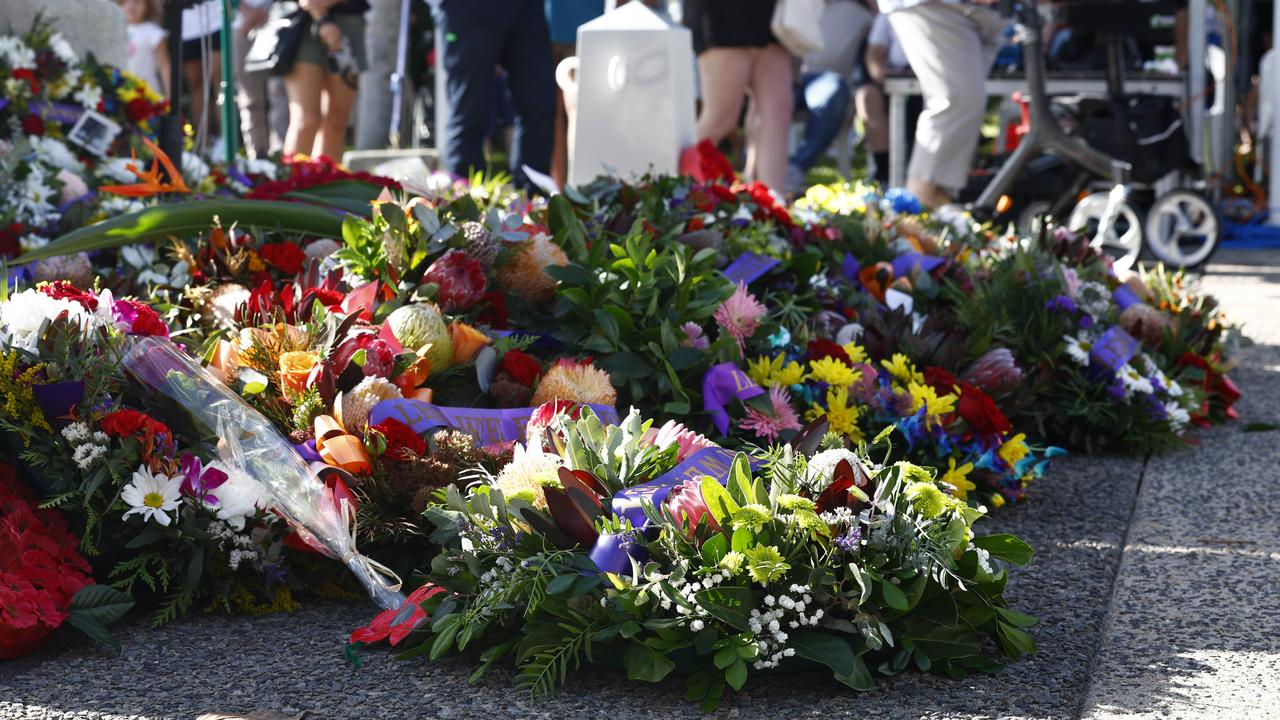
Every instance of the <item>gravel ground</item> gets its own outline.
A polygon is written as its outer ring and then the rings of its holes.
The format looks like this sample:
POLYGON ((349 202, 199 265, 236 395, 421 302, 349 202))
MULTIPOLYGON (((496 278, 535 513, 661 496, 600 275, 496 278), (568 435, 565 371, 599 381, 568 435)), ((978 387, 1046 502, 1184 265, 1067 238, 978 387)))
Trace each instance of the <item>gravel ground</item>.
MULTIPOLYGON (((204 714, 275 710, 287 717, 330 718, 599 718, 697 718, 675 680, 655 685, 629 683, 617 672, 584 667, 552 699, 533 701, 516 690, 511 673, 497 670, 473 687, 465 682, 474 666, 463 660, 397 662, 384 652, 367 652, 365 667, 354 671, 341 657, 347 631, 369 619, 371 608, 362 604, 313 603, 297 613, 256 618, 196 617, 153 631, 139 620, 117 629, 125 650, 117 657, 64 636, 34 657, 0 666, 0 720, 48 718, 194 718, 204 714)), ((919 718, 1079 717, 1091 692, 1089 710, 1101 716, 1103 706, 1122 714, 1164 708, 1144 695, 1134 702, 1114 702, 1107 689, 1141 681, 1159 684, 1161 673, 1215 671, 1230 664, 1280 676, 1257 649, 1254 635, 1223 633, 1221 642, 1198 645, 1194 636, 1146 653, 1141 646, 1159 634, 1176 636, 1179 616, 1166 614, 1145 633, 1124 631, 1143 622, 1142 611, 1188 586, 1156 582, 1168 570, 1144 571, 1140 545, 1162 541, 1166 516, 1151 515, 1127 554, 1123 604, 1108 614, 1144 466, 1141 460, 1073 456, 1061 460, 1035 488, 1029 503, 1006 508, 986 523, 988 532, 1012 532, 1029 541, 1038 553, 1029 567, 1014 570, 1007 595, 1014 606, 1041 619, 1034 633, 1040 652, 998 674, 957 681, 913 672, 880 681, 875 691, 859 696, 820 674, 760 678, 723 704, 718 716, 762 718, 825 717, 919 718), (1123 647, 1106 646, 1098 663, 1123 681, 1089 687, 1097 653, 1108 637, 1123 647), (1182 653, 1159 667, 1156 654, 1182 653)), ((1210 476, 1224 471, 1224 454, 1272 437, 1225 428, 1204 435, 1206 444, 1229 440, 1229 447, 1211 458, 1189 451, 1156 461, 1162 476, 1190 467, 1210 476)), ((1254 419, 1274 410, 1280 383, 1272 379, 1280 354, 1255 347, 1238 377, 1247 392, 1263 385, 1271 390, 1244 401, 1254 419)), ((1274 564, 1232 556, 1209 566, 1219 571, 1250 571, 1252 594, 1275 585, 1274 564)), ((1229 308, 1259 321, 1268 342, 1280 325, 1254 304, 1260 294, 1223 285, 1229 308)), ((1188 488, 1146 486, 1143 500, 1177 506, 1188 488)), ((1172 703, 1198 687, 1194 676, 1180 689, 1147 688, 1172 703)), ((1218 584, 1195 598, 1195 613, 1212 616, 1218 584)), ((1183 576, 1192 577, 1205 555, 1188 555, 1179 559, 1183 576)), ((1206 537, 1236 537, 1211 523, 1195 530, 1206 537)), ((1272 512, 1274 493, 1259 493, 1256 513, 1272 512)), ((1274 477, 1262 461, 1237 470, 1274 477)), ((1193 497, 1216 503, 1212 491, 1201 489, 1193 497)), ((1266 286, 1271 308, 1280 285, 1266 286)))

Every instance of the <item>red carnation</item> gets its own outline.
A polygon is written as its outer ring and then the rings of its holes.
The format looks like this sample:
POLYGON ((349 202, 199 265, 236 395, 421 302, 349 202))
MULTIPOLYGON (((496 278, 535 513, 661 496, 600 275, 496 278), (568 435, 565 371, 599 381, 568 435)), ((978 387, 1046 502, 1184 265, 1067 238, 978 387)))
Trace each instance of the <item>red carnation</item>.
POLYGON ((963 382, 956 382, 961 392, 956 411, 978 435, 988 437, 1001 435, 1012 430, 1012 425, 990 396, 977 387, 963 382))
POLYGON ((33 114, 27 114, 22 121, 22 126, 24 131, 27 135, 38 136, 42 136, 45 131, 45 125, 42 118, 33 114))
POLYGON ((526 387, 532 388, 542 373, 542 367, 540 362, 529 354, 519 350, 510 350, 504 354, 500 364, 500 370, 505 372, 518 383, 526 387))
POLYGON ((104 416, 99 422, 99 426, 102 432, 112 437, 130 437, 141 436, 148 439, 153 438, 170 439, 173 435, 165 424, 152 418, 141 412, 130 409, 119 409, 104 416))
POLYGON ((96 311, 98 304, 98 297, 91 293, 81 290, 66 280, 57 280, 42 285, 38 288, 40 292, 55 299, 64 299, 76 302, 89 311, 96 311))
POLYGON ((302 265, 306 258, 304 251, 294 243, 266 243, 259 249, 259 254, 263 261, 285 274, 294 276, 302 270, 302 265))
POLYGON ((117 318, 129 323, 129 334, 139 336, 148 336, 169 337, 169 330, 156 311, 146 304, 136 299, 124 299, 116 302, 113 307, 117 318))
POLYGON ((833 358, 840 361, 847 366, 851 366, 852 362, 845 350, 838 344, 828 339, 822 338, 817 338, 810 341, 807 347, 808 358, 811 361, 819 360, 825 358, 833 358))
POLYGON ((404 423, 394 418, 389 418, 371 426, 371 429, 381 433, 385 439, 386 443, 385 457, 401 461, 408 461, 426 454, 427 444, 413 429, 404 423))
POLYGON ((441 308, 447 312, 465 311, 480 302, 484 296, 487 284, 483 269, 479 262, 461 250, 451 249, 431 264, 424 275, 423 281, 438 284, 439 290, 436 299, 441 308))

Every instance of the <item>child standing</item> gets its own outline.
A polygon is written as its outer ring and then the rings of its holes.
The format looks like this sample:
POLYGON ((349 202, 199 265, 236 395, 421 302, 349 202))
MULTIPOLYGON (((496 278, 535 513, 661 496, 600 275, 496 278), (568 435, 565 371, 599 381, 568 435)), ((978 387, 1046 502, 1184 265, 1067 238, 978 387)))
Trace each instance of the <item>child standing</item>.
POLYGON ((160 14, 158 5, 152 0, 117 0, 125 16, 127 24, 127 54, 128 70, 146 82, 158 93, 167 97, 169 93, 169 80, 170 66, 168 50, 165 41, 168 32, 159 25, 160 14))

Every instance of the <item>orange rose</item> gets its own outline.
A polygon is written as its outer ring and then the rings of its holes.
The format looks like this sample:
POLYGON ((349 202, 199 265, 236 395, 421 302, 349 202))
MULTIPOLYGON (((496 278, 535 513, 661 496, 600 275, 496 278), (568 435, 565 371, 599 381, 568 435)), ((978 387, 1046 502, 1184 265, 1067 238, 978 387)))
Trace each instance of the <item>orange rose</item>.
POLYGON ((491 341, 486 335, 475 328, 455 320, 449 327, 454 350, 453 364, 471 362, 485 346, 489 345, 491 341))
POLYGON ((290 400, 296 397, 306 390, 308 378, 313 368, 322 361, 318 353, 307 351, 291 351, 281 354, 279 361, 279 379, 282 390, 286 399, 290 400))

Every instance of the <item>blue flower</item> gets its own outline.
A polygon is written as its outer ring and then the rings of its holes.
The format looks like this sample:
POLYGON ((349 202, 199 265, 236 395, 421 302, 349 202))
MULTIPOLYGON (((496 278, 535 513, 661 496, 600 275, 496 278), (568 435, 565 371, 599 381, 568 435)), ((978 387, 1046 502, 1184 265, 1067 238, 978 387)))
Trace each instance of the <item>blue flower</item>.
POLYGON ((1077 307, 1073 300, 1068 296, 1064 294, 1059 294, 1047 302, 1045 308, 1051 311, 1056 311, 1068 313, 1076 313, 1077 307))
POLYGON ((772 348, 780 348, 789 344, 791 340, 791 334, 786 327, 780 327, 777 332, 770 336, 769 341, 772 348))
POLYGON ((912 193, 904 188, 892 188, 885 193, 884 198, 894 212, 912 214, 918 214, 922 212, 923 208, 918 198, 912 193))

